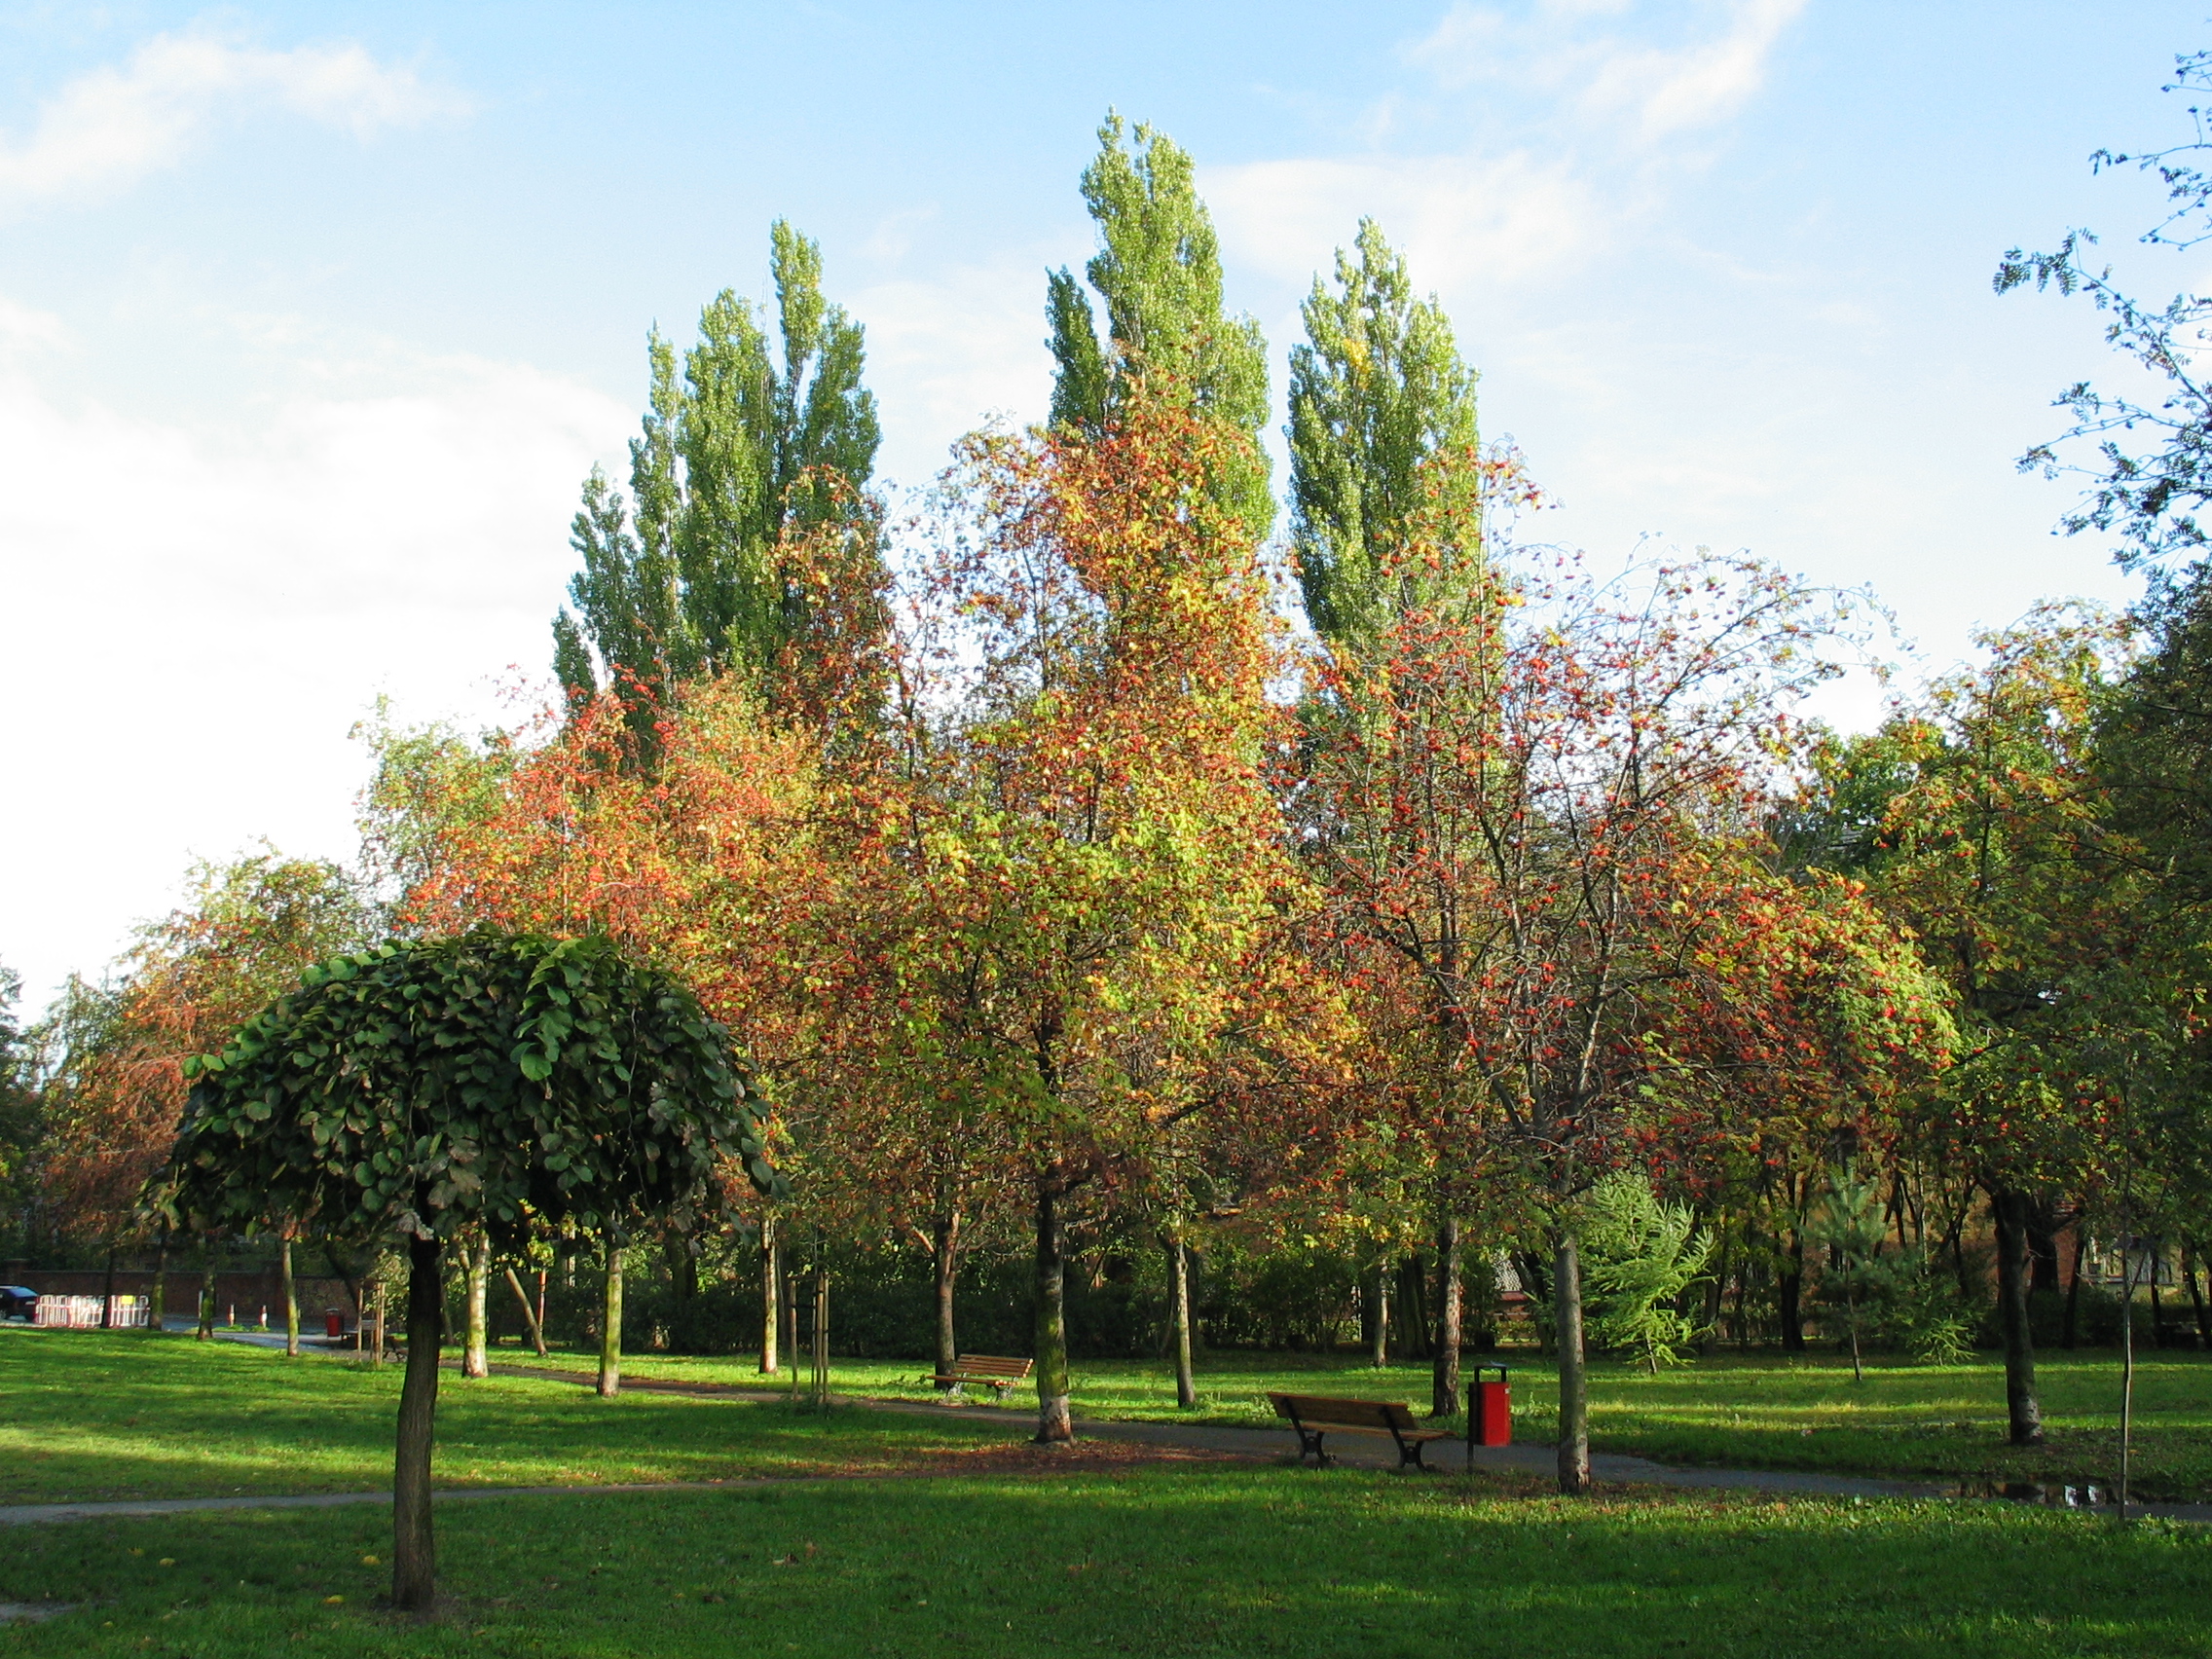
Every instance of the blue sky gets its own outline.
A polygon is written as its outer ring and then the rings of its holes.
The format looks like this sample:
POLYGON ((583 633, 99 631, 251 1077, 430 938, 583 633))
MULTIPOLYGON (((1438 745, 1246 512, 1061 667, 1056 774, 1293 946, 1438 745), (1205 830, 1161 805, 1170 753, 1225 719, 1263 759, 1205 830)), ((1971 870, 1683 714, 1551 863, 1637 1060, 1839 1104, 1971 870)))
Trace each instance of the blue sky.
MULTIPOLYGON (((97 972, 138 918, 166 908, 187 862, 270 838, 286 851, 346 856, 362 758, 348 730, 380 693, 405 718, 494 719, 508 671, 541 672, 578 479, 594 460, 616 465, 643 395, 643 333, 653 320, 680 336, 716 289, 763 290, 767 223, 786 214, 824 242, 830 290, 866 325, 890 478, 914 485, 978 419, 1044 412, 1043 272, 1090 250, 1076 181, 1108 106, 1155 123, 1194 153, 1222 233, 1232 305, 1260 318, 1280 374, 1310 276, 1371 212, 1451 312, 1483 382, 1486 434, 1515 437, 1559 503, 1532 531, 1618 565, 1641 538, 1751 551, 1823 581, 1873 584, 1929 667, 2046 595, 2128 596, 2103 546, 2049 535, 2070 488, 2015 475, 2009 459, 2055 428, 2050 395, 2082 376, 2114 377, 2085 306, 1989 291, 1997 255, 2088 223, 2149 290, 2202 286, 2199 258, 2133 248, 2157 197, 2137 176, 2090 176, 2091 149, 2177 141, 2187 118, 2158 89, 2175 53, 2212 40, 2198 6, 1853 0, 1529 0, 1346 5, 0 6, 0 619, 13 675, 0 952, 41 997, 67 971, 97 972)), ((1835 704, 1841 719, 1873 714, 1863 690, 1835 704)))

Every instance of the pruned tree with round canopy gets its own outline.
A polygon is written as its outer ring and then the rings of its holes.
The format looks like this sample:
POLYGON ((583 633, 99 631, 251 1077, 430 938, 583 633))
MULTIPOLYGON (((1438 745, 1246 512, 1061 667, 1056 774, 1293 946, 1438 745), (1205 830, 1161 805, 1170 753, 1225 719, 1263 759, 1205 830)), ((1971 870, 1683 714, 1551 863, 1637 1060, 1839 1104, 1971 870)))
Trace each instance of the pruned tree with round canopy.
POLYGON ((255 1228, 292 1220, 343 1235, 403 1236, 410 1256, 406 1368, 395 1440, 393 1604, 425 1611, 435 1593, 429 1482, 445 1249, 461 1229, 479 1225, 500 1245, 564 1221, 616 1239, 641 1221, 682 1222, 715 1199, 718 1168, 733 1157, 763 1191, 773 1186, 753 1091, 723 1031, 684 984, 603 936, 564 940, 485 930, 437 940, 391 943, 325 963, 241 1029, 221 1054, 195 1060, 185 1120, 152 1201, 178 1228, 255 1228))

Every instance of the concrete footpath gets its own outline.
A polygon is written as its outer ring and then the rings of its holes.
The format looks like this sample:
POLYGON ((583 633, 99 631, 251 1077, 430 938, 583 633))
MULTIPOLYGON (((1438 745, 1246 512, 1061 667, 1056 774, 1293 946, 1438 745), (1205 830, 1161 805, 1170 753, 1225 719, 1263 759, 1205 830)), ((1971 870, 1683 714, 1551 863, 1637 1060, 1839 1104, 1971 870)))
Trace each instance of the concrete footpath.
MULTIPOLYGON (((1967 1490, 1957 1485, 1853 1477, 1810 1472, 1685 1467, 1624 1455, 1598 1453, 1592 1456, 1593 1475, 1603 1483, 1856 1499, 1951 1499, 2041 1502, 2085 1514, 2114 1515, 2110 1503, 2071 1502, 2031 1489, 1967 1490)), ((391 1501, 387 1491, 288 1496, 149 1499, 0 1506, 0 1527, 223 1510, 322 1508, 391 1501)), ((1294 1445, 1288 1429, 1172 1422, 1077 1420, 1079 1437, 1196 1450, 1260 1462, 1294 1462, 1294 1445)), ((880 1474, 744 1477, 724 1481, 439 1489, 437 1501, 725 1490, 818 1479, 893 1480, 927 1478, 928 1471, 880 1474)), ((1473 1469, 1550 1474, 1556 1469, 1556 1448, 1541 1443, 1474 1449, 1456 1439, 1430 1443, 1423 1456, 1440 1472, 1473 1469)), ((930 1402, 833 1395, 836 1405, 905 1416, 941 1418, 951 1412, 1020 1434, 1035 1420, 1027 1410, 977 1404, 949 1407, 930 1402)), ((624 1391, 767 1403, 788 1397, 786 1390, 669 1380, 624 1380, 624 1391)), ((1332 1436, 1331 1453, 1345 1466, 1386 1468, 1396 1464, 1396 1450, 1384 1436, 1332 1436)), ((495 1374, 594 1386, 591 1372, 495 1363, 495 1374)), ((2212 1524, 2212 1504, 2130 1504, 2130 1514, 2212 1524)))

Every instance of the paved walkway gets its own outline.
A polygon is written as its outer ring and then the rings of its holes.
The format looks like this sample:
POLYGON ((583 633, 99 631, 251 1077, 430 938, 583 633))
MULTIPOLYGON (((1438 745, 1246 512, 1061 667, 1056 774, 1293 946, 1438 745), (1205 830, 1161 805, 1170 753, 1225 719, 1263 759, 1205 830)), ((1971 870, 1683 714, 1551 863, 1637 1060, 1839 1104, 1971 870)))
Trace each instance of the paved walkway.
MULTIPOLYGON (((1950 1485, 1787 1471, 1682 1467, 1623 1455, 1598 1453, 1592 1456, 1593 1474, 1601 1482, 1817 1496, 1899 1499, 2025 1497, 2025 1493, 1972 1492, 1950 1485)), ((388 1491, 297 1495, 129 1500, 0 1506, 0 1527, 217 1510, 320 1508, 391 1501, 388 1491)), ((1287 1430, 1176 1422, 1079 1420, 1081 1436, 1212 1452, 1262 1462, 1288 1461, 1287 1430)), ((443 1489, 436 1493, 438 1502, 514 1496, 582 1495, 733 1489, 807 1479, 912 1479, 915 1473, 890 1473, 838 1477, 741 1477, 722 1481, 443 1489)), ((1432 1443, 1425 1455, 1439 1470, 1489 1469, 1549 1474, 1557 1468, 1555 1447, 1523 1443, 1502 1448, 1469 1448, 1460 1439, 1432 1443)), ((955 1408, 961 1416, 1023 1431, 1035 1419, 1024 1409, 977 1405, 950 1408, 930 1402, 837 1396, 836 1404, 905 1416, 942 1417, 955 1408)), ((625 1391, 765 1402, 788 1398, 786 1390, 683 1381, 638 1379, 623 1382, 625 1391)), ((1396 1449, 1379 1438, 1353 1436, 1331 1449, 1346 1466, 1391 1467, 1396 1449)), ((592 1372, 496 1363, 496 1374, 594 1386, 592 1372)), ((2212 1524, 2212 1504, 2133 1504, 2131 1514, 2212 1524)), ((2110 1515, 2112 1506, 2099 1503, 2094 1512, 2110 1515)))

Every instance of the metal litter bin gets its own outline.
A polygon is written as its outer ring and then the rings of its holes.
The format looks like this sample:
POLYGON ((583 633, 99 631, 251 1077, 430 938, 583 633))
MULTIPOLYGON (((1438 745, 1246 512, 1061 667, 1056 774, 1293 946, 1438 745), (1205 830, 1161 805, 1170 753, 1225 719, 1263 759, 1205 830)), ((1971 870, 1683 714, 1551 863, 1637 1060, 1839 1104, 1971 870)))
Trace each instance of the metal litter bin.
POLYGON ((1469 1453, 1476 1447, 1501 1447, 1511 1444, 1511 1409, 1507 1368, 1502 1365, 1479 1365, 1468 1390, 1467 1434, 1469 1453), (1483 1374, 1490 1371, 1496 1372, 1496 1381, 1484 1381, 1483 1374))

